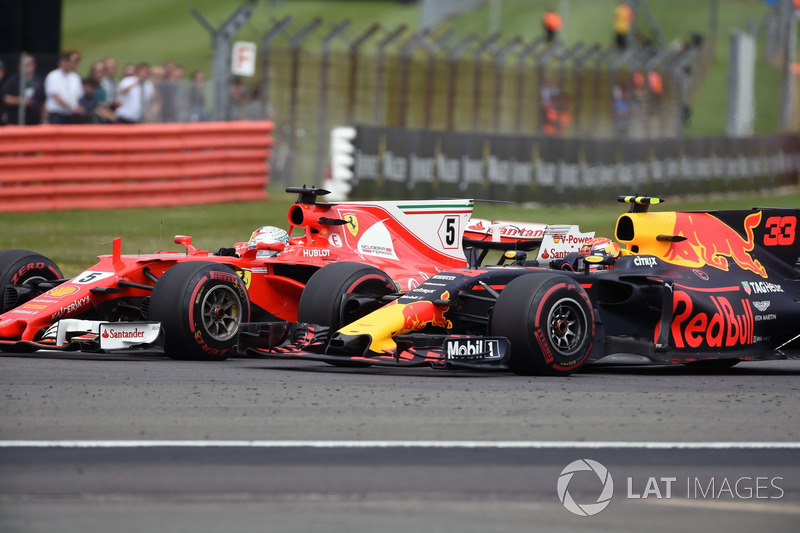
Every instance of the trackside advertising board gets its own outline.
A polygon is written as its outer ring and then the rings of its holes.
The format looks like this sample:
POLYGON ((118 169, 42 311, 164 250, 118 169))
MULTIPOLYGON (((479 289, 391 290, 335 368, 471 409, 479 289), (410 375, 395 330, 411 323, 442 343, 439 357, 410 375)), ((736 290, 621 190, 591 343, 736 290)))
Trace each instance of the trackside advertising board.
POLYGON ((709 138, 618 141, 450 132, 366 126, 357 126, 351 198, 388 197, 420 198, 461 197, 544 203, 579 202, 586 203, 636 191, 654 195, 702 193, 736 190, 764 190, 797 183, 800 166, 800 141, 796 135, 778 135, 750 138, 709 138))

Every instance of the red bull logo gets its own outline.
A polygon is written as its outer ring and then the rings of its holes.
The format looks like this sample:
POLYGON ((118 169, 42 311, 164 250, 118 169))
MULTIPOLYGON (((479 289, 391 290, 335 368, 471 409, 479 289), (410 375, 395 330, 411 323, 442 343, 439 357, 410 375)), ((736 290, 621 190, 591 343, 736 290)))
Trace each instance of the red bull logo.
POLYGON ((762 214, 758 212, 747 216, 744 221, 744 230, 748 239, 743 238, 736 231, 709 213, 691 213, 675 212, 674 235, 683 237, 687 240, 672 243, 664 257, 665 261, 677 264, 683 264, 693 267, 708 265, 725 271, 729 271, 729 259, 733 260, 741 269, 748 270, 766 278, 767 272, 760 262, 751 256, 755 243, 753 229, 760 224, 762 214))
POLYGON ((720 348, 754 344, 754 318, 749 299, 742 298, 737 301, 721 295, 707 295, 703 293, 694 293, 694 297, 684 290, 676 290, 674 294, 673 315, 671 332, 676 348, 720 348))
MULTIPOLYGON (((399 335, 422 329, 429 325, 448 328, 452 328, 452 323, 443 316, 447 308, 435 304, 429 299, 418 299, 407 303, 397 300, 338 330, 345 335, 356 335, 367 334, 373 339, 369 348, 371 352, 380 353, 388 352, 396 347, 393 337, 399 335)), ((442 300, 449 298, 449 292, 445 291, 441 296, 442 300)))
MULTIPOLYGON (((444 315, 446 308, 434 304, 428 300, 422 300, 404 304, 400 304, 403 317, 403 323, 402 332, 418 331, 429 325, 446 328, 452 328, 452 323, 446 319, 444 315)), ((449 291, 445 291, 441 296, 441 299, 449 299, 449 291)))

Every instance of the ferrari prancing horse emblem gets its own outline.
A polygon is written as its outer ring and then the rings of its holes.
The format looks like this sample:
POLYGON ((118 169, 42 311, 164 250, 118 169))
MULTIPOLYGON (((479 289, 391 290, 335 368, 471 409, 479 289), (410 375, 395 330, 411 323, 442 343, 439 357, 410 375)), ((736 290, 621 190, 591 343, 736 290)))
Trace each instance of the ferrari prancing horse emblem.
POLYGON ((353 236, 357 236, 358 232, 358 221, 356 215, 348 213, 349 214, 344 214, 343 218, 347 223, 347 228, 353 236))

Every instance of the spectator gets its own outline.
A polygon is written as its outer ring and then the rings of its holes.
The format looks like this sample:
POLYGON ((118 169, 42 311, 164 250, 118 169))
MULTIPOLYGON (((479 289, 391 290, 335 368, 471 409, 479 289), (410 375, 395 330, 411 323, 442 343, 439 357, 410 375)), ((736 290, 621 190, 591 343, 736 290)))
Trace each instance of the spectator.
POLYGON ((541 88, 540 99, 540 105, 541 125, 543 133, 550 136, 563 134, 570 124, 572 119, 571 115, 567 110, 567 96, 554 84, 552 80, 546 80, 541 88))
POLYGON ((633 108, 628 88, 624 83, 615 85, 612 92, 613 98, 612 106, 614 134, 620 138, 627 138, 629 131, 630 122, 633 112, 633 108))
POLYGON ((205 74, 201 71, 194 71, 191 76, 189 92, 189 121, 193 122, 202 121, 209 121, 209 116, 205 108, 206 102, 205 74))
MULTIPOLYGON (((44 79, 36 73, 36 66, 35 57, 26 54, 23 61, 24 83, 23 99, 25 108, 23 124, 32 125, 41 124, 45 98, 44 79)), ((8 78, 3 87, 2 100, 5 105, 9 124, 19 124, 20 84, 20 77, 18 72, 8 78)))
POLYGON ((93 63, 87 76, 97 82, 97 86, 94 92, 94 99, 98 102, 108 102, 108 94, 102 85, 102 81, 105 76, 106 67, 104 61, 97 61, 93 63))
POLYGON ((119 85, 119 95, 120 105, 116 111, 119 122, 130 123, 138 123, 142 121, 153 99, 155 91, 152 83, 149 79, 150 71, 150 66, 146 63, 139 63, 136 68, 136 73, 132 76, 128 76, 122 79, 119 85))
POLYGON ((231 103, 230 118, 235 120, 247 118, 243 116, 244 107, 247 101, 249 91, 242 81, 241 77, 234 77, 229 88, 231 103))
MULTIPOLYGON (((5 109, 4 103, 2 99, 0 99, 0 126, 6 125, 7 118, 5 114, 5 109)), ((2 87, 3 81, 5 77, 5 67, 4 62, 0 59, 0 87, 2 87)))
POLYGON ((123 72, 122 76, 123 78, 133 76, 135 76, 137 68, 135 64, 131 63, 126 63, 123 68, 123 72))
POLYGON ((96 97, 96 92, 99 86, 98 81, 92 77, 87 77, 82 80, 83 94, 79 101, 80 105, 84 110, 81 119, 81 123, 94 123, 95 112, 99 102, 96 97))
POLYGON ((166 74, 166 70, 164 66, 160 65, 153 65, 150 71, 150 79, 153 89, 153 96, 149 106, 145 109, 143 121, 152 122, 157 122, 161 120, 161 113, 163 102, 161 91, 166 74))
POLYGON ((634 19, 633 11, 626 1, 624 1, 619 3, 615 9, 613 18, 616 44, 619 49, 627 49, 629 36, 634 19))
POLYGON ((548 9, 544 14, 542 18, 543 25, 547 42, 550 43, 554 42, 558 34, 563 28, 563 22, 559 13, 552 9, 548 9))
POLYGON ((185 71, 182 65, 176 64, 171 74, 171 80, 175 90, 176 121, 185 121, 187 113, 186 96, 185 71))
POLYGON ((252 86, 250 93, 250 97, 247 103, 246 110, 246 119, 251 120, 267 120, 267 110, 262 98, 262 87, 261 83, 257 83, 252 86))
POLYGON ((59 67, 48 74, 45 80, 45 87, 46 101, 45 106, 49 122, 53 124, 64 124, 79 123, 85 110, 80 106, 79 101, 83 94, 82 82, 79 75, 74 71, 81 56, 75 52, 62 52, 59 57, 59 67))
POLYGON ((118 84, 116 79, 117 71, 117 62, 115 58, 111 57, 106 57, 103 61, 105 68, 105 73, 100 83, 106 94, 106 100, 113 109, 117 100, 117 96, 118 84))
POLYGON ((161 120, 164 122, 178 122, 180 118, 181 86, 183 75, 183 69, 180 65, 173 63, 168 63, 165 67, 165 75, 158 88, 161 98, 161 120))
MULTIPOLYGON (((92 66, 87 79, 92 81, 88 84, 92 89, 93 96, 90 101, 93 105, 93 110, 86 113, 89 123, 103 123, 116 122, 117 118, 113 111, 113 102, 103 85, 103 81, 106 77, 106 65, 104 61, 96 61, 92 66)), ((86 93, 87 87, 87 80, 84 80, 84 90, 86 93)))

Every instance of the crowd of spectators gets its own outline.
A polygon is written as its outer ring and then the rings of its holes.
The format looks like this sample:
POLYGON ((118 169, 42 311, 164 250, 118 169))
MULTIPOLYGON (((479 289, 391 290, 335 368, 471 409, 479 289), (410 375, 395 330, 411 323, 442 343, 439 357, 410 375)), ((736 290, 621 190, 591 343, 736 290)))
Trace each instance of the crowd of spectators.
POLYGON ((58 67, 45 76, 37 72, 35 56, 29 55, 24 56, 22 72, 25 80, 21 83, 19 72, 5 77, 5 66, 0 60, 0 125, 71 124, 85 124, 204 121, 209 119, 206 103, 206 86, 204 73, 196 71, 187 80, 183 67, 175 62, 152 66, 146 63, 124 64, 120 76, 117 60, 111 56, 91 64, 84 78, 76 72, 81 60, 80 53, 74 50, 61 53, 58 59, 58 67), (20 99, 23 100, 24 115, 20 121, 20 99))

